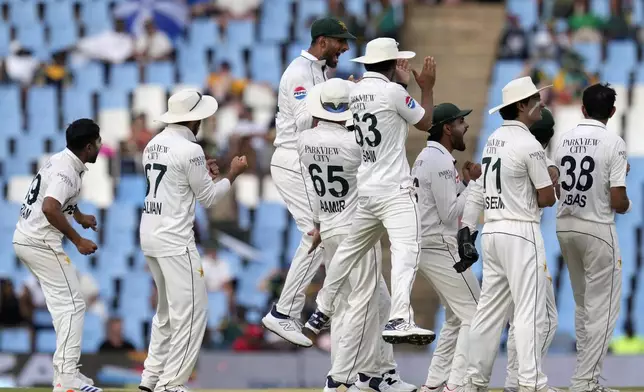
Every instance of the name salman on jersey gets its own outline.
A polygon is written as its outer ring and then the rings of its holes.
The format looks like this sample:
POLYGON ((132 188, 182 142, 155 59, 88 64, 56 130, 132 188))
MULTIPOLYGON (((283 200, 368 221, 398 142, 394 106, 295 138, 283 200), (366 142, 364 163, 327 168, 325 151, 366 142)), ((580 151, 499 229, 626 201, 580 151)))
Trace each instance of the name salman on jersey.
MULTIPOLYGON (((322 168, 316 165, 309 165, 308 170, 313 183, 315 192, 320 196, 319 202, 321 211, 328 213, 338 213, 343 211, 347 205, 344 199, 331 201, 321 199, 328 191, 333 197, 340 198, 346 196, 349 190, 348 182, 343 178, 337 175, 343 172, 343 166, 328 166, 328 173, 322 173, 322 168), (336 182, 341 185, 340 190, 333 188, 325 189, 325 184, 320 175, 327 176, 330 184, 336 182)), ((340 155, 340 149, 336 147, 320 146, 304 145, 304 152, 311 155, 314 161, 327 163, 331 161, 330 155, 340 155)))

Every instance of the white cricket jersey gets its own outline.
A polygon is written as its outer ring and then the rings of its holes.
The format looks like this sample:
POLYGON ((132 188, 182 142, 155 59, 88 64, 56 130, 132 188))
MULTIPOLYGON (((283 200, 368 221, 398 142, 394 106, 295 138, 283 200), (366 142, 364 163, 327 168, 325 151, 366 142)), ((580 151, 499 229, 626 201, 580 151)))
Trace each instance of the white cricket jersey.
MULTIPOLYGON (((273 146, 289 149, 296 151, 299 133, 312 127, 312 116, 306 109, 305 99, 312 86, 326 81, 326 60, 319 60, 308 52, 303 50, 300 56, 294 59, 285 70, 280 81, 278 95, 278 111, 276 115, 276 135, 273 146)), ((295 169, 299 172, 299 166, 295 169)))
POLYGON ((559 178, 561 193, 557 217, 572 216, 577 218, 594 222, 610 224, 614 223, 615 213, 611 207, 610 187, 626 187, 627 157, 625 143, 623 139, 615 133, 607 130, 604 124, 596 120, 586 119, 575 128, 567 132, 563 135, 555 149, 555 161, 559 166, 560 174, 559 178))
POLYGON ((355 133, 355 140, 360 146, 362 150, 362 163, 358 171, 358 184, 360 196, 380 196, 397 192, 402 188, 409 188, 413 186, 405 147, 409 124, 415 125, 423 118, 425 111, 409 94, 401 85, 392 82, 381 74, 373 72, 365 72, 363 77, 351 91, 350 104, 354 119, 355 133))
POLYGON ((545 151, 523 123, 516 121, 506 121, 488 139, 485 146, 481 163, 483 172, 480 180, 483 187, 485 208, 485 222, 505 220, 514 220, 540 223, 540 214, 536 190, 544 188, 552 184, 547 168, 545 151))
POLYGON ((298 143, 298 151, 302 164, 311 177, 316 195, 313 211, 315 221, 320 221, 320 233, 328 237, 339 234, 348 234, 357 205, 357 172, 361 162, 361 150, 355 141, 354 134, 341 125, 324 121, 320 121, 316 127, 301 133, 298 143))
POLYGON ((195 135, 186 127, 174 124, 170 124, 150 141, 144 149, 142 162, 148 185, 146 193, 140 228, 141 247, 145 256, 158 257, 168 257, 186 253, 187 249, 195 247, 193 227, 195 216, 195 208, 197 199, 206 209, 221 199, 230 188, 230 181, 224 179, 216 183, 210 178, 203 149, 196 142, 195 135))
POLYGON ((87 168, 77 156, 69 148, 53 155, 38 172, 32 181, 21 208, 20 215, 16 228, 21 233, 32 238, 42 240, 55 245, 60 245, 63 235, 58 229, 51 225, 42 211, 43 202, 46 197, 50 197, 58 201, 61 205, 61 211, 69 216, 73 215, 81 193, 82 183, 82 177, 87 168))
POLYGON ((434 235, 456 236, 458 229, 458 221, 463 212, 469 189, 464 188, 455 165, 455 161, 452 155, 444 146, 437 142, 429 141, 417 158, 412 169, 413 182, 417 189, 418 203, 420 208, 421 234, 423 238, 434 235))

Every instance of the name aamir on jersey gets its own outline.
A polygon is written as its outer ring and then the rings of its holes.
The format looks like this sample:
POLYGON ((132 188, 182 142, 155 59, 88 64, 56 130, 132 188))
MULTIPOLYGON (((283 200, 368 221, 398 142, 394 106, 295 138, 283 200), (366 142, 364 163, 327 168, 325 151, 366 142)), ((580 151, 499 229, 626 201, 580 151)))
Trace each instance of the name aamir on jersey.
POLYGON ((345 200, 329 201, 320 200, 320 210, 327 213, 339 213, 343 211, 344 210, 346 205, 345 200))

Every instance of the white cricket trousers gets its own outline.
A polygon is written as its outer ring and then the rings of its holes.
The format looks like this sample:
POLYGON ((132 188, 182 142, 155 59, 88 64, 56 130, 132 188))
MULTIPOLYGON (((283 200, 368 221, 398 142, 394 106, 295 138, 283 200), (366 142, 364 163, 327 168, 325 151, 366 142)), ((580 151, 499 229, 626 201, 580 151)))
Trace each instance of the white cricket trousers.
POLYGON ((317 304, 320 311, 329 316, 334 314, 333 304, 340 289, 353 268, 380 239, 386 229, 391 245, 391 295, 392 301, 389 319, 403 319, 408 322, 414 322, 414 314, 410 303, 411 291, 418 267, 420 253, 419 222, 415 197, 412 190, 402 189, 398 192, 391 195, 362 197, 358 197, 358 205, 349 234, 337 249, 331 262, 339 267, 327 273, 324 284, 317 297, 317 304))
MULTIPOLYGON (((545 358, 549 348, 555 336, 558 324, 558 314, 555 300, 554 289, 550 276, 547 276, 548 284, 546 284, 546 322, 545 327, 542 331, 541 339, 542 343, 541 350, 541 356, 542 360, 545 358)), ((518 388, 518 361, 516 349, 516 342, 513 319, 512 318, 514 308, 512 305, 509 315, 509 320, 510 326, 507 343, 507 374, 504 388, 518 388)))
POLYGON ((470 268, 461 274, 456 272, 453 266, 459 260, 457 238, 450 236, 434 235, 423 238, 421 244, 421 255, 419 267, 421 272, 431 284, 439 295, 446 310, 446 320, 440 332, 436 348, 432 357, 425 386, 439 386, 446 382, 451 386, 464 384, 468 361, 468 344, 470 325, 476 311, 477 304, 480 294, 480 285, 470 268))
POLYGON ((506 220, 489 222, 484 225, 482 236, 483 260, 483 280, 481 296, 470 330, 468 380, 476 386, 487 388, 498 349, 501 335, 511 304, 514 303, 514 323, 518 364, 518 384, 523 388, 538 390, 547 385, 547 378, 541 369, 541 333, 545 327, 546 319, 546 297, 547 271, 544 245, 539 224, 535 222, 527 222, 506 220))
MULTIPOLYGON (((359 372, 372 377, 381 377, 384 373, 397 367, 393 353, 393 347, 382 339, 381 332, 388 319, 390 304, 390 296, 382 274, 382 246, 379 241, 367 253, 352 270, 347 281, 341 288, 335 304, 337 311, 332 319, 331 330, 332 347, 331 352, 332 367, 328 374, 334 381, 349 384, 357 382, 359 372)), ((331 260, 339 245, 347 236, 340 234, 323 239, 325 260, 331 260)), ((326 265, 327 271, 334 267, 326 265)))
POLYGON ((13 237, 13 245, 16 256, 29 268, 38 280, 43 291, 47 307, 52 317, 54 327, 56 334, 56 350, 53 356, 53 366, 57 373, 72 374, 76 372, 81 354, 81 345, 86 305, 81 293, 77 273, 69 258, 62 249, 62 243, 53 244, 27 236, 16 230, 13 237))
POLYGON ((273 181, 289 212, 293 217, 302 236, 300 243, 293 258, 278 301, 276 307, 278 312, 299 320, 305 303, 307 288, 318 271, 323 261, 322 249, 317 249, 309 256, 308 251, 312 244, 312 238, 306 234, 314 228, 311 203, 315 202, 314 189, 309 175, 301 165, 296 151, 282 148, 276 148, 271 161, 271 174, 273 181))
POLYGON ((158 302, 155 316, 153 316, 150 343, 142 377, 144 385, 156 385, 155 391, 160 392, 187 383, 197 361, 207 323, 207 294, 200 257, 196 249, 192 247, 183 254, 167 257, 145 257, 158 290, 158 302))
POLYGON ((597 385, 609 344, 613 334, 620 308, 622 281, 621 258, 615 224, 602 224, 569 217, 557 218, 557 233, 563 257, 568 269, 576 306, 575 323, 577 346, 577 361, 575 373, 572 378, 571 391, 578 392, 590 390, 597 385))

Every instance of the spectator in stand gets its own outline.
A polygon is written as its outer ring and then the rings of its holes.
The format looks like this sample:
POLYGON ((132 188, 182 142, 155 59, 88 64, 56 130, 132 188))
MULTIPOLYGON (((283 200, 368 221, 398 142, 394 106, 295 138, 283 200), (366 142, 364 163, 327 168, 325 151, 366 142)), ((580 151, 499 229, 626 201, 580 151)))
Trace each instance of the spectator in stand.
POLYGON ((122 321, 120 318, 112 317, 107 321, 106 330, 106 338, 99 347, 99 353, 112 353, 133 351, 137 349, 135 347, 131 342, 124 338, 122 330, 122 321))
POLYGON ((66 67, 67 57, 67 53, 64 51, 59 51, 53 54, 51 63, 42 66, 37 73, 35 77, 35 84, 40 85, 52 85, 61 88, 70 86, 72 82, 72 76, 66 67))
POLYGON ((569 27, 572 34, 572 42, 602 42, 602 36, 601 32, 604 26, 604 21, 589 10, 589 5, 587 0, 575 0, 573 8, 573 13, 569 19, 569 27))
POLYGON ((77 54, 82 57, 92 60, 97 60, 113 64, 119 64, 131 60, 134 54, 134 42, 132 37, 127 31, 124 21, 119 19, 114 22, 114 30, 107 30, 99 34, 83 38, 76 45, 77 54))
POLYGON ((263 350, 266 346, 263 337, 264 333, 263 328, 257 325, 246 325, 243 329, 243 334, 239 336, 233 341, 232 346, 233 351, 240 352, 248 352, 259 351, 263 350))
POLYGON ((154 132, 147 128, 146 115, 145 113, 139 113, 134 116, 131 127, 131 133, 129 138, 121 144, 120 149, 123 158, 126 162, 124 162, 124 166, 134 166, 126 171, 130 172, 139 172, 141 169, 141 155, 146 145, 154 136, 154 132))
POLYGON ((526 32, 522 29, 516 16, 512 15, 508 15, 505 27, 501 35, 498 58, 504 60, 527 60, 529 56, 528 47, 528 37, 526 32))
POLYGON ((144 26, 145 32, 136 39, 135 52, 136 50, 136 57, 140 64, 145 64, 149 62, 165 60, 169 60, 173 54, 174 50, 172 43, 167 35, 162 31, 157 29, 152 19, 146 21, 144 26))
POLYGON ((228 155, 233 154, 245 154, 248 158, 249 166, 248 170, 253 173, 262 174, 269 172, 272 151, 266 142, 268 127, 253 121, 253 114, 250 108, 242 105, 241 107, 238 121, 233 131, 229 145, 230 150, 228 155))
POLYGON ((32 55, 31 51, 23 48, 20 45, 17 41, 13 41, 10 45, 10 53, 5 60, 5 71, 9 80, 21 84, 24 88, 32 84, 35 75, 41 63, 32 55))
POLYGON ((226 293, 228 301, 228 314, 234 314, 236 307, 236 296, 237 280, 231 270, 230 266, 226 260, 218 256, 216 247, 212 246, 206 249, 205 253, 202 257, 202 266, 208 292, 214 292, 221 291, 226 293))
POLYGON ((29 321, 31 317, 25 317, 27 316, 21 308, 20 302, 15 293, 13 283, 10 279, 0 279, 0 327, 13 327, 18 326, 29 321))
POLYGON ((532 58, 539 59, 552 59, 557 55, 558 47, 554 37, 553 31, 551 26, 542 25, 537 27, 532 37, 532 58))
POLYGON ((573 52, 567 52, 562 56, 561 67, 558 73, 554 78, 552 91, 554 95, 556 103, 563 104, 572 104, 580 100, 584 89, 588 86, 597 82, 594 78, 585 71, 583 67, 583 59, 577 54, 573 52))
POLYGON ((611 3, 611 14, 604 27, 604 36, 605 40, 619 40, 630 39, 634 37, 636 32, 629 24, 627 20, 627 7, 619 1, 613 0, 611 3))
POLYGON ((233 97, 237 97, 241 96, 248 83, 248 81, 244 79, 238 79, 233 76, 231 72, 231 65, 225 61, 219 65, 219 69, 210 73, 206 82, 207 87, 210 94, 215 97, 220 104, 228 102, 233 97))
POLYGON ((80 284, 80 290, 86 305, 86 314, 94 314, 104 321, 108 318, 108 313, 106 305, 99 294, 99 287, 97 281, 89 274, 80 273, 77 269, 78 280, 80 284))
POLYGON ((376 17, 374 26, 372 26, 372 31, 375 27, 375 33, 374 37, 386 37, 395 39, 396 41, 400 41, 399 36, 399 32, 403 21, 404 13, 404 0, 380 0, 380 2, 382 9, 381 13, 376 17))
POLYGON ((222 17, 226 20, 231 19, 255 19, 257 10, 263 0, 216 0, 216 7, 223 13, 222 17))

